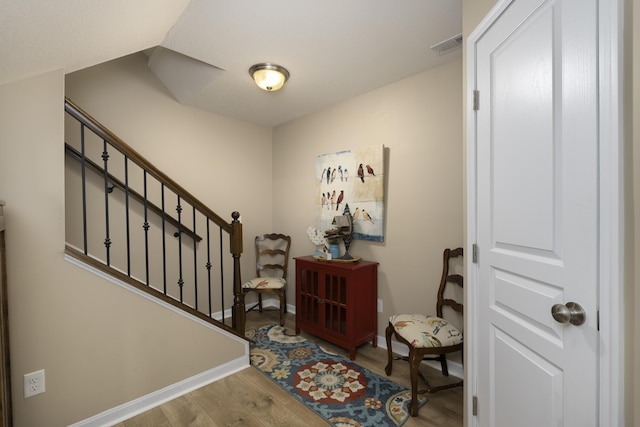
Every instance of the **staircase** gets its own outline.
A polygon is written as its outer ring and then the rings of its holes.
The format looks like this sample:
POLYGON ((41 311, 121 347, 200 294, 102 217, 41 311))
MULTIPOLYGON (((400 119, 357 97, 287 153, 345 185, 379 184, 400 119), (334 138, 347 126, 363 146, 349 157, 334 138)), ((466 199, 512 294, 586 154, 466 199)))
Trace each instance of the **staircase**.
POLYGON ((244 337, 245 323, 245 304, 241 286, 240 259, 242 252, 242 226, 239 212, 231 213, 231 221, 227 222, 152 164, 114 134, 67 98, 64 105, 66 114, 65 133, 66 254, 182 310, 239 336, 244 337))

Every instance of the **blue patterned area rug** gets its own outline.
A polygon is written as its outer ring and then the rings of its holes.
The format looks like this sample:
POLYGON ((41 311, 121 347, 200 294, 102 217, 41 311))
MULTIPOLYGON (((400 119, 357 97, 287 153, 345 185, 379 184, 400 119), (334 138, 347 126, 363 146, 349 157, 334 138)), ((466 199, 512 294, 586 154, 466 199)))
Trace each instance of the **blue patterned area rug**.
MULTIPOLYGON (((247 337, 256 342, 251 345, 251 364, 331 424, 338 427, 357 426, 402 426, 409 417, 408 406, 411 391, 373 372, 354 363, 343 356, 328 352, 315 343, 297 335, 289 335, 285 329, 277 325, 272 325, 247 332, 247 337)), ((428 400, 424 397, 420 397, 422 406, 428 400)))

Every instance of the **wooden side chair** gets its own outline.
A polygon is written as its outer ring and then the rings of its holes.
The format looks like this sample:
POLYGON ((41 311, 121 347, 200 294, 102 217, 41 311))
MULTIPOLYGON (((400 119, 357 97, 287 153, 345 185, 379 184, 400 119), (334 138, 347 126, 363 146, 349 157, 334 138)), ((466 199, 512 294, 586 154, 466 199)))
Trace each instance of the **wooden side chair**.
POLYGON ((402 314, 392 316, 386 329, 386 340, 388 352, 388 362, 385 368, 386 375, 390 375, 392 371, 393 356, 391 340, 393 336, 408 347, 408 357, 396 357, 397 360, 409 361, 410 367, 411 395, 410 412, 413 417, 418 415, 418 394, 435 392, 464 385, 462 381, 435 387, 430 386, 419 370, 420 364, 423 360, 440 360, 443 376, 449 376, 446 358, 446 354, 463 350, 463 333, 443 318, 443 307, 449 307, 458 313, 463 314, 463 304, 445 297, 445 290, 448 284, 455 284, 463 288, 463 277, 458 274, 449 274, 450 262, 452 258, 463 257, 463 248, 456 249, 445 249, 443 255, 443 270, 440 284, 437 295, 436 316, 420 314, 402 314), (421 376, 426 385, 424 389, 418 390, 418 376, 421 376))
POLYGON ((255 241, 256 263, 256 277, 248 281, 243 284, 243 293, 245 296, 249 293, 254 292, 258 293, 258 302, 246 311, 251 311, 257 307, 261 313, 263 311, 262 300, 263 293, 274 293, 278 295, 279 299, 280 325, 284 327, 284 314, 286 311, 286 282, 290 245, 291 247, 291 237, 283 234, 272 233, 256 236, 255 241))

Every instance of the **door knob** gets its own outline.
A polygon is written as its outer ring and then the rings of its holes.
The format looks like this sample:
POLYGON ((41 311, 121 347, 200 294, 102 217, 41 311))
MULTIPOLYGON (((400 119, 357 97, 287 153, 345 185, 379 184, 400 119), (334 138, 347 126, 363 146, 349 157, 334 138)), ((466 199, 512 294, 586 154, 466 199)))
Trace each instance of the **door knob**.
POLYGON ((561 304, 554 304, 551 309, 551 313, 553 317, 557 322, 561 323, 565 323, 569 322, 576 326, 582 325, 586 319, 586 314, 584 310, 578 303, 573 302, 569 302, 565 305, 561 304))

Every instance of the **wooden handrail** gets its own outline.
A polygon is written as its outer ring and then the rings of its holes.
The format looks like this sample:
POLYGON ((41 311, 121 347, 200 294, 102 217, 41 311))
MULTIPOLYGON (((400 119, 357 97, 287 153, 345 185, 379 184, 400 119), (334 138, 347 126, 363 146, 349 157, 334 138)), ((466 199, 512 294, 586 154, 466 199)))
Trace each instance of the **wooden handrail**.
MULTIPOLYGON (((234 295, 233 316, 233 329, 237 335, 244 337, 245 327, 245 306, 241 283, 240 258, 243 250, 242 239, 242 225, 239 220, 240 215, 237 211, 232 213, 232 222, 228 223, 185 189, 170 178, 109 130, 67 98, 65 98, 65 111, 109 145, 122 154, 128 160, 139 167, 170 191, 179 196, 179 200, 183 200, 194 208, 194 231, 196 210, 230 236, 230 251, 233 258, 233 291, 234 295)), ((81 252, 68 245, 65 251, 69 255, 80 259, 163 300, 184 310, 213 323, 225 324, 216 321, 197 310, 197 298, 195 310, 182 302, 182 274, 180 271, 180 295, 179 302, 166 294, 155 290, 146 284, 137 281, 129 275, 123 273, 111 268, 107 248, 107 263, 102 263, 93 259, 86 251, 86 230, 85 233, 85 253, 81 252)), ((126 185, 110 174, 105 173, 105 169, 87 159, 83 159, 89 166, 101 171, 112 184, 125 187, 126 185)), ((70 147, 66 150, 72 155, 81 157, 83 155, 70 147)), ((104 245, 109 249, 110 243, 108 227, 104 245)), ((185 229, 178 218, 177 225, 181 231, 185 229)), ((151 206, 150 202, 138 194, 142 201, 151 206)), ((130 188, 129 194, 137 194, 130 188)), ((196 234, 189 230, 189 235, 196 234)), ((162 210, 156 207, 161 215, 162 210)))
POLYGON ((192 206, 196 208, 208 217, 217 225, 227 232, 232 234, 232 226, 222 218, 210 209, 189 192, 161 171, 132 148, 91 116, 76 105, 69 99, 65 97, 65 111, 83 123, 100 137, 108 142, 115 148, 136 164, 142 168, 176 194, 180 194, 183 199, 192 206))

